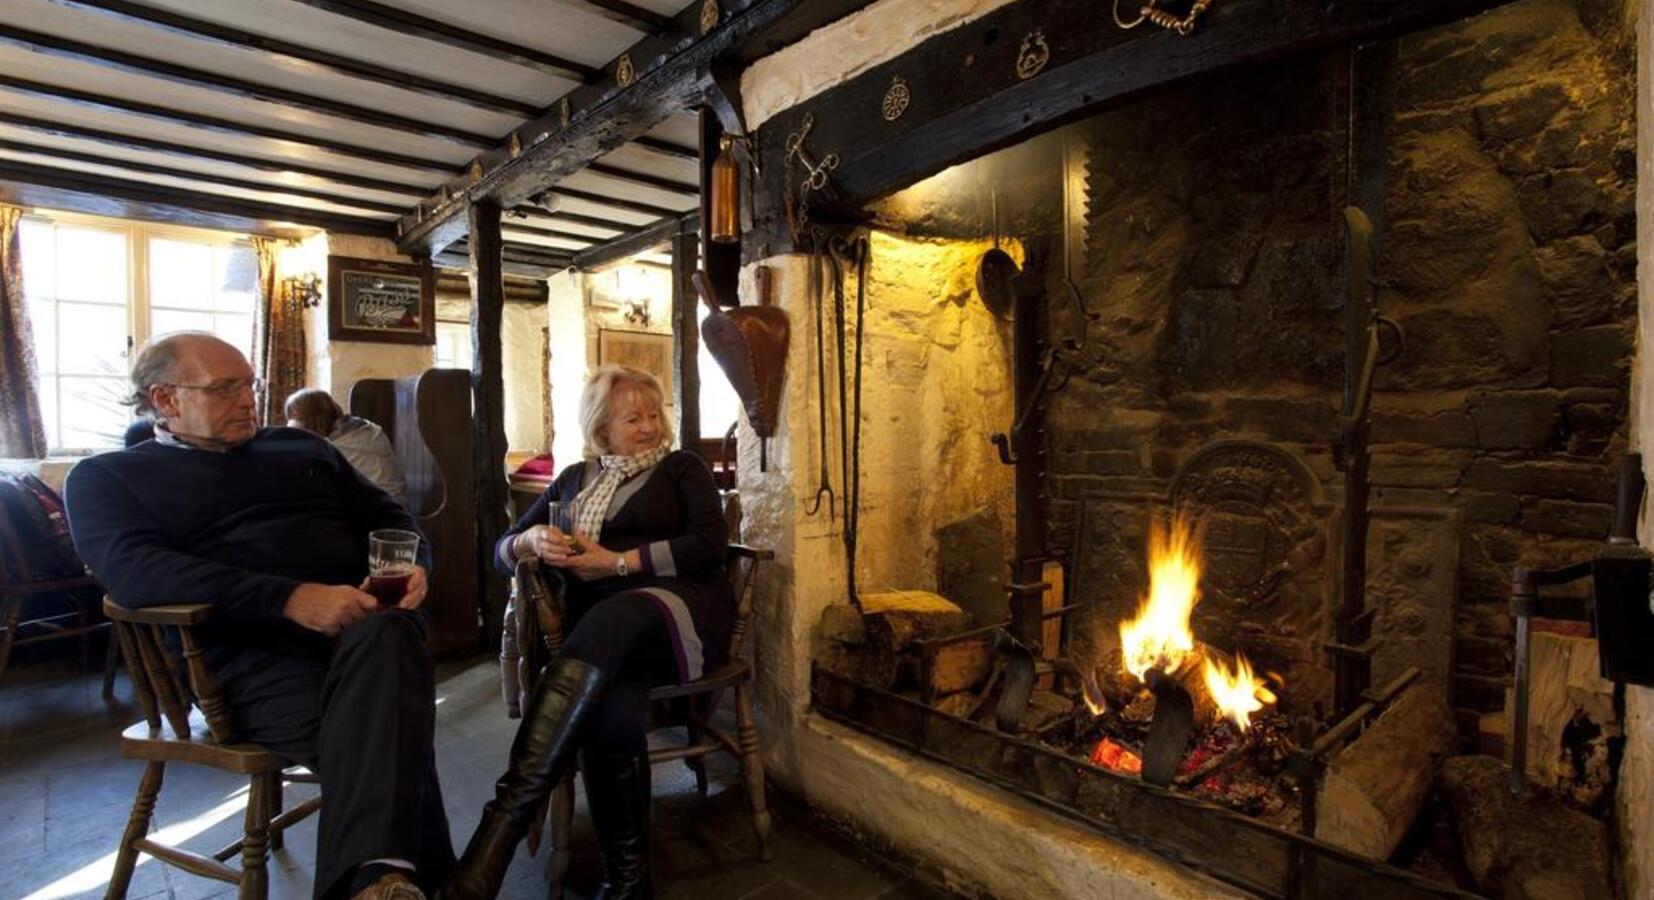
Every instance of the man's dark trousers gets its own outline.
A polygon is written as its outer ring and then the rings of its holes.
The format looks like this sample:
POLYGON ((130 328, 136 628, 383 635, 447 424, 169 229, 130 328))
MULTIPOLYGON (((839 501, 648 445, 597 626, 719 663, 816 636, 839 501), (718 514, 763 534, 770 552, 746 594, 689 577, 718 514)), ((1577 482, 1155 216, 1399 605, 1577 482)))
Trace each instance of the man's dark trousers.
POLYGON ((335 643, 330 661, 251 648, 235 654, 220 670, 236 739, 251 741, 316 771, 322 788, 314 896, 319 900, 345 896, 355 867, 374 859, 402 859, 417 865, 417 883, 430 894, 445 881, 455 861, 434 761, 434 679, 421 615, 398 609, 375 613, 347 629, 335 643))

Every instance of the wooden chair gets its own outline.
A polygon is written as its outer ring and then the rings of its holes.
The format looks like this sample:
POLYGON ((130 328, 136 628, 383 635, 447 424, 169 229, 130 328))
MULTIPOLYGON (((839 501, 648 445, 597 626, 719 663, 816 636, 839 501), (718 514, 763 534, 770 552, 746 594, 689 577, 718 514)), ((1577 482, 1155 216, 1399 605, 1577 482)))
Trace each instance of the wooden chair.
POLYGON ((145 719, 125 729, 120 740, 122 756, 147 762, 120 846, 105 900, 124 899, 140 851, 193 874, 238 885, 239 900, 262 900, 268 893, 266 862, 268 851, 281 848, 283 831, 320 809, 321 797, 315 797, 282 812, 283 783, 317 783, 314 774, 284 771, 288 762, 254 744, 230 744, 228 715, 218 683, 203 658, 192 629, 210 620, 211 605, 182 605, 127 609, 106 598, 102 609, 112 621, 145 719), (250 782, 243 837, 208 857, 147 839, 156 801, 168 762, 202 765, 248 777, 250 782), (169 648, 168 631, 174 631, 182 656, 169 648), (237 854, 242 858, 239 870, 225 863, 237 854))
MULTIPOLYGON (((670 701, 688 701, 687 744, 649 750, 650 766, 681 759, 693 770, 700 795, 706 796, 708 787, 704 758, 712 753, 727 752, 739 762, 751 810, 761 860, 768 861, 773 857, 770 842, 771 818, 767 809, 761 747, 752 701, 752 665, 746 660, 746 639, 753 609, 753 580, 761 564, 774 558, 773 552, 730 543, 726 565, 738 606, 725 663, 692 682, 654 688, 649 697, 656 712, 670 701), (710 721, 726 688, 734 691, 736 730, 733 735, 710 721)), ((551 796, 547 821, 551 854, 549 897, 560 898, 571 855, 568 841, 572 829, 574 785, 572 773, 551 796)), ((518 616, 518 628, 538 632, 539 643, 554 655, 562 640, 560 616, 553 603, 550 614, 518 616)), ((651 730, 679 723, 651 724, 651 730)))

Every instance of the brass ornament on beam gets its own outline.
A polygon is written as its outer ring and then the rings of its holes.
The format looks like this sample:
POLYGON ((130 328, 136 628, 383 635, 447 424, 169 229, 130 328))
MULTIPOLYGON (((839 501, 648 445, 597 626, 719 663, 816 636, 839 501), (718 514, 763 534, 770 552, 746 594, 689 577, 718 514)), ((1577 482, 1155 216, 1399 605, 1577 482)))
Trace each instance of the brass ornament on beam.
POLYGON ((560 125, 566 127, 569 123, 571 116, 571 106, 569 98, 565 97, 560 100, 558 113, 560 125))
POLYGON ((898 75, 893 77, 892 83, 883 96, 881 104, 881 113, 885 121, 892 122, 901 117, 911 104, 911 91, 903 78, 898 75))
POLYGON ((1185 37, 1192 34, 1197 21, 1209 8, 1214 0, 1196 0, 1186 15, 1180 18, 1161 9, 1156 5, 1163 0, 1147 0, 1139 10, 1138 18, 1128 22, 1121 17, 1119 10, 1119 0, 1114 0, 1113 14, 1116 25, 1123 30, 1129 30, 1142 24, 1145 20, 1185 37))
POLYGON ((628 87, 636 81, 636 73, 629 54, 623 52, 616 63, 616 83, 623 88, 628 87))
POLYGON ((702 35, 710 33, 717 25, 721 17, 722 13, 717 0, 704 0, 701 6, 699 14, 699 28, 702 35))
POLYGON ((469 184, 473 185, 477 183, 482 179, 484 172, 482 164, 479 160, 473 160, 468 170, 468 174, 469 184))
POLYGON ((1019 80, 1026 80, 1036 75, 1044 69, 1050 60, 1050 48, 1041 29, 1034 29, 1023 38, 1016 62, 1016 73, 1019 80))
POLYGON ((513 131, 508 137, 507 146, 509 156, 514 159, 520 155, 522 150, 521 138, 517 132, 513 131))

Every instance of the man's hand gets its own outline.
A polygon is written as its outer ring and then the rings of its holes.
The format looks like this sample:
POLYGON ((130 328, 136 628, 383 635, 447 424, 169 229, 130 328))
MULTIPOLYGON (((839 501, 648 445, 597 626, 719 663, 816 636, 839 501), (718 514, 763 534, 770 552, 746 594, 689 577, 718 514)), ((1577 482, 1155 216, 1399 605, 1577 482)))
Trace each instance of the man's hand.
MULTIPOLYGON (((378 608, 377 600, 371 595, 361 590, 344 585, 326 585, 315 583, 301 583, 290 595, 282 611, 287 618, 306 628, 334 637, 378 608)), ((423 599, 425 588, 424 572, 420 570, 416 574, 419 599, 423 599)), ((416 581, 411 578, 409 595, 416 581)))
POLYGON ((428 588, 427 574, 425 569, 421 566, 415 565, 404 596, 397 604, 398 608, 412 610, 419 608, 426 596, 428 588))

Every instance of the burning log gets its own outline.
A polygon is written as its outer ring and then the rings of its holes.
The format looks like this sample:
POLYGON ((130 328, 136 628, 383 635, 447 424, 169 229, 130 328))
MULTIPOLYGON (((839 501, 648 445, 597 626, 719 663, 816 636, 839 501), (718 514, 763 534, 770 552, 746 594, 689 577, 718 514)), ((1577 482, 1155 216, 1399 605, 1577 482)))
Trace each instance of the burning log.
POLYGON ((1318 795, 1315 838, 1374 859, 1386 860, 1393 852, 1427 800, 1438 767, 1455 747, 1457 739, 1453 716, 1444 697, 1427 685, 1416 685, 1402 694, 1364 733, 1330 761, 1318 795))

